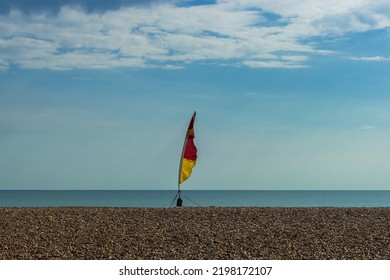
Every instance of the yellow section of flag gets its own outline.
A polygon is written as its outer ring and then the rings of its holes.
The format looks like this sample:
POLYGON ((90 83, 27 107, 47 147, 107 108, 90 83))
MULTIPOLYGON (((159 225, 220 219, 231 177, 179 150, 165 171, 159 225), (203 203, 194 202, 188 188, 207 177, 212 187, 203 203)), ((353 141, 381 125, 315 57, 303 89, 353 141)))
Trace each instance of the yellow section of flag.
POLYGON ((191 174, 192 170, 196 163, 196 161, 184 158, 183 157, 182 163, 180 177, 179 184, 180 184, 189 178, 191 174))

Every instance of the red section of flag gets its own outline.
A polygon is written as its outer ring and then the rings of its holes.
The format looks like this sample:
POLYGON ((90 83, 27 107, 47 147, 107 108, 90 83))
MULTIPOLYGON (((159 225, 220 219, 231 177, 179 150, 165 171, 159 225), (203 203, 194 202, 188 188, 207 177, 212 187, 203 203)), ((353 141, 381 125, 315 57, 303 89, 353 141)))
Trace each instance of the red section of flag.
POLYGON ((194 123, 196 114, 195 112, 190 122, 187 133, 187 137, 186 144, 183 157, 190 160, 196 161, 197 157, 197 149, 194 143, 195 134, 194 133, 194 123))
POLYGON ((193 142, 194 137, 190 138, 191 137, 188 137, 183 157, 190 160, 196 161, 197 157, 197 149, 195 145, 194 144, 194 140, 193 142))

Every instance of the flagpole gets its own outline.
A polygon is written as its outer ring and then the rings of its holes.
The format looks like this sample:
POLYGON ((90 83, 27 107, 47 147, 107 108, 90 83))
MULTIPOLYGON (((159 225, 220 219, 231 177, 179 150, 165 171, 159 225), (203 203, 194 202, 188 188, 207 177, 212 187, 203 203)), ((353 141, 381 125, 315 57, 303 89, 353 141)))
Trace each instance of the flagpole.
POLYGON ((188 136, 189 135, 186 135, 183 146, 182 151, 181 157, 180 160, 178 175, 178 190, 180 193, 180 184, 181 172, 183 161, 184 154, 186 145, 187 144, 188 136))
POLYGON ((178 178, 178 184, 177 205, 175 206, 180 207, 182 206, 181 192, 180 185, 181 172, 183 161, 184 154, 186 145, 187 143, 188 137, 187 133, 186 135, 183 146, 182 151, 179 167, 178 178))
MULTIPOLYGON (((178 192, 177 196, 178 196, 177 202, 177 206, 180 207, 182 206, 181 191, 180 187, 181 171, 183 163, 183 161, 186 145, 187 145, 187 141, 189 136, 187 131, 185 139, 183 145, 180 161, 178 175, 178 192)), ((194 119, 196 115, 196 111, 195 110, 191 119, 192 120, 194 119)))

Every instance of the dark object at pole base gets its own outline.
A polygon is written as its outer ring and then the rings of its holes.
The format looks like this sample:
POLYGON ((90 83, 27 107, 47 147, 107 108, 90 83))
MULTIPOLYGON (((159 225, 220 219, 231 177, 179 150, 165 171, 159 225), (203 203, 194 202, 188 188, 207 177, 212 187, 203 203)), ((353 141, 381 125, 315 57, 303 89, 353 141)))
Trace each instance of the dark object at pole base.
POLYGON ((182 207, 182 202, 183 202, 180 196, 177 200, 177 202, 176 206, 178 207, 182 207))

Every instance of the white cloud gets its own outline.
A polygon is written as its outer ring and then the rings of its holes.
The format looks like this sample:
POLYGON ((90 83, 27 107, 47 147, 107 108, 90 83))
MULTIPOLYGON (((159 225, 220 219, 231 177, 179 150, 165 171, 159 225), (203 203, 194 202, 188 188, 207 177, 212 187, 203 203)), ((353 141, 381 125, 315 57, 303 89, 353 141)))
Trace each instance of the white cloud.
POLYGON ((8 69, 9 65, 7 61, 6 62, 4 58, 0 58, 0 71, 6 71, 8 69))
POLYGON ((372 56, 374 57, 350 57, 349 59, 353 60, 362 61, 378 62, 383 61, 390 61, 390 57, 376 56, 372 56))
POLYGON ((256 92, 247 92, 245 95, 247 96, 254 97, 260 95, 256 92))
POLYGON ((284 68, 288 69, 301 68, 305 68, 309 66, 292 63, 291 63, 280 61, 245 61, 242 63, 246 66, 253 68, 284 68))
POLYGON ((364 124, 360 126, 359 129, 362 130, 372 130, 376 128, 374 125, 366 124, 364 124))
POLYGON ((260 8, 265 11, 274 13, 281 16, 284 20, 290 23, 289 31, 298 34, 305 35, 317 35, 338 32, 342 33, 347 32, 355 32, 388 27, 390 23, 390 18, 389 14, 390 8, 390 3, 386 0, 379 0, 374 2, 367 0, 346 0, 342 1, 332 0, 327 1, 317 0, 292 0, 288 1, 282 0, 219 0, 219 3, 241 9, 256 8, 260 8))
POLYGON ((288 55, 284 55, 280 57, 282 58, 280 59, 293 62, 302 62, 307 60, 309 58, 306 56, 296 56, 288 55))
POLYGON ((87 68, 98 69, 122 67, 156 67, 168 69, 178 69, 193 61, 217 60, 223 65, 232 61, 236 64, 249 67, 298 68, 305 67, 311 53, 329 54, 330 52, 316 48, 310 41, 311 36, 342 34, 348 32, 360 32, 390 26, 390 4, 383 0, 372 2, 365 0, 327 1, 297 0, 288 1, 275 0, 219 0, 215 4, 186 7, 164 4, 123 8, 102 13, 88 13, 80 8, 64 6, 57 15, 39 14, 26 15, 12 10, 9 15, 0 16, 0 70, 5 70, 12 64, 25 68, 46 68, 59 70, 64 69, 87 68), (268 19, 270 13, 278 16, 278 19, 268 19))

